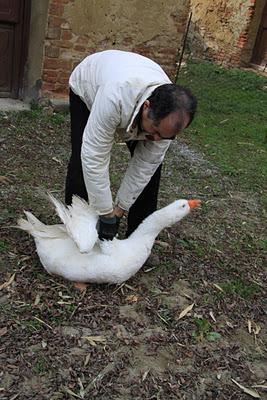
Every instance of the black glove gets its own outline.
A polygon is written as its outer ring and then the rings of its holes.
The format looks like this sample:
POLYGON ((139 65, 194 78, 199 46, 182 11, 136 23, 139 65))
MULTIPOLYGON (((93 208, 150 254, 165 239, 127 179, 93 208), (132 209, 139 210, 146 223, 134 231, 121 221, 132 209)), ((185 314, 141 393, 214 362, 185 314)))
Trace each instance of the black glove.
POLYGON ((112 240, 116 235, 118 231, 119 226, 120 218, 116 217, 116 216, 109 218, 104 216, 100 216, 98 222, 97 226, 98 234, 100 240, 112 240))

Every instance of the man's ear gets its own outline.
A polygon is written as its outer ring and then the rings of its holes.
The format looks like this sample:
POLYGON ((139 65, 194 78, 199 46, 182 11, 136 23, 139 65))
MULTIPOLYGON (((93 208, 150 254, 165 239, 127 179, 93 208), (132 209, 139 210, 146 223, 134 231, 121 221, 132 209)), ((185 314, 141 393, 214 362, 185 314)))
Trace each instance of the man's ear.
POLYGON ((145 102, 143 104, 143 109, 148 109, 150 106, 150 101, 149 100, 145 100, 145 102))

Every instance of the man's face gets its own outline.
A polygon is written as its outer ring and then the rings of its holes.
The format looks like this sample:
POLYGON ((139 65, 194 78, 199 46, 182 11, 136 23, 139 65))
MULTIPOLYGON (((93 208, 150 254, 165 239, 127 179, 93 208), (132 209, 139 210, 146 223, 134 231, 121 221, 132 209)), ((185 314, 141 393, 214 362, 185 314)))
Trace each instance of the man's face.
POLYGON ((147 133, 146 138, 151 141, 170 140, 174 139, 189 123, 189 117, 186 113, 176 112, 171 113, 160 121, 160 123, 156 125, 154 121, 148 116, 150 108, 149 100, 146 100, 143 105, 141 126, 142 124, 142 130, 147 133), (176 128, 178 124, 179 128, 176 128))

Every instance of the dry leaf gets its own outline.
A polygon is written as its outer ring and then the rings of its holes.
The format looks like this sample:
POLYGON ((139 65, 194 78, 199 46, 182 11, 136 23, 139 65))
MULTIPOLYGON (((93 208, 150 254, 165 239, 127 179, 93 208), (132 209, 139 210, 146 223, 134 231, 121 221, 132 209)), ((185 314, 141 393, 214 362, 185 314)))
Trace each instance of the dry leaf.
POLYGON ((254 335, 258 335, 261 329, 262 328, 253 321, 249 320, 248 321, 248 331, 251 335, 253 333, 254 335))
POLYGON ((238 387, 244 391, 244 393, 248 394, 253 397, 256 398, 260 398, 260 396, 258 392, 252 389, 249 389, 240 384, 236 381, 233 379, 231 379, 238 387))
POLYGON ((254 143, 248 142, 237 142, 238 145, 245 145, 254 146, 254 143))
POLYGON ((58 159, 55 157, 53 157, 52 160, 60 164, 61 165, 62 165, 62 161, 58 159))
POLYGON ((73 303, 72 302, 68 302, 61 300, 57 302, 57 304, 62 305, 72 305, 73 303))
POLYGON ((185 297, 190 300, 192 300, 192 296, 191 296, 186 293, 182 292, 181 295, 181 296, 185 297))
POLYGON ((136 287, 135 289, 132 285, 131 287, 130 285, 125 283, 125 287, 131 290, 136 291, 136 287))
POLYGON ((11 183, 11 180, 5 176, 0 176, 0 183, 7 184, 7 183, 11 183))
POLYGON ((0 331, 0 337, 5 335, 8 331, 7 327, 3 327, 5 328, 1 328, 0 331))
POLYGON ((40 296, 41 295, 37 294, 34 302, 34 306, 37 306, 39 304, 40 300, 40 296))
POLYGON ((82 399, 84 399, 85 391, 82 381, 79 377, 78 379, 78 383, 80 387, 80 395, 82 399))
POLYGON ((254 388, 267 389, 267 385, 262 385, 258 384, 260 385, 253 385, 252 387, 254 388))
POLYGON ((158 240, 157 241, 156 239, 155 244, 158 245, 163 248, 169 248, 170 246, 170 244, 166 242, 158 240))
POLYGON ((254 322, 254 326, 253 331, 255 335, 258 335, 261 329, 261 327, 255 323, 254 322))
POLYGON ((74 393, 73 391, 66 387, 63 387, 64 391, 72 396, 76 397, 77 398, 82 399, 82 397, 74 393))
POLYGON ((154 267, 149 268, 143 271, 146 273, 150 272, 158 267, 156 267, 156 266, 154 267))
POLYGON ((191 311, 194 306, 194 303, 192 303, 192 304, 185 308, 180 314, 178 318, 178 320, 184 317, 187 313, 191 311))
POLYGON ((92 346, 96 346, 98 342, 99 343, 103 343, 102 344, 106 343, 106 338, 103 336, 83 336, 82 339, 84 339, 88 341, 89 341, 89 342, 92 346))
POLYGON ((15 272, 10 278, 9 280, 5 282, 1 285, 0 286, 0 290, 1 290, 11 285, 11 284, 14 280, 15 276, 15 272))
POLYGON ((234 328, 234 326, 231 322, 227 321, 226 320, 226 325, 232 329, 234 328))
POLYGON ((224 293, 224 291, 219 285, 214 283, 213 286, 220 291, 224 293))
POLYGON ((212 311, 209 312, 209 313, 213 321, 216 322, 216 320, 212 311))
POLYGON ((91 355, 89 354, 88 354, 85 359, 84 366, 85 367, 88 365, 91 355))
POLYGON ((32 256, 28 256, 24 255, 26 256, 22 256, 19 260, 17 264, 18 266, 25 261, 29 260, 31 257, 32 256))
POLYGON ((75 282, 74 285, 74 287, 82 292, 84 292, 87 288, 88 284, 87 284, 83 282, 75 282))
POLYGON ((142 377, 142 382, 144 382, 146 380, 147 376, 150 371, 149 369, 146 371, 145 371, 142 377))
POLYGON ((59 294, 58 295, 63 299, 71 299, 72 297, 73 296, 63 295, 61 291, 57 293, 59 294))
POLYGON ((251 327, 252 329, 252 324, 251 320, 246 321, 248 322, 248 331, 251 335, 252 330, 251 327))
POLYGON ((126 297, 126 301, 130 303, 136 303, 138 300, 139 299, 138 296, 134 295, 130 295, 126 297))

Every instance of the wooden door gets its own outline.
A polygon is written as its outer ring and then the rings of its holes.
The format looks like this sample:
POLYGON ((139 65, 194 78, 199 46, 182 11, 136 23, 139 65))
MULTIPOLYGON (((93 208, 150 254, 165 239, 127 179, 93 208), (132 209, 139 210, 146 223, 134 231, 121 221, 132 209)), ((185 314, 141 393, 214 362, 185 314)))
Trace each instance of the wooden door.
POLYGON ((267 0, 263 11, 263 13, 261 23, 259 28, 255 45, 253 53, 252 62, 256 64, 263 65, 265 66, 267 63, 267 0))
POLYGON ((29 22, 30 12, 30 0, 0 0, 0 97, 5 97, 18 98, 22 93, 22 82, 26 57, 26 53, 28 41, 29 22))

